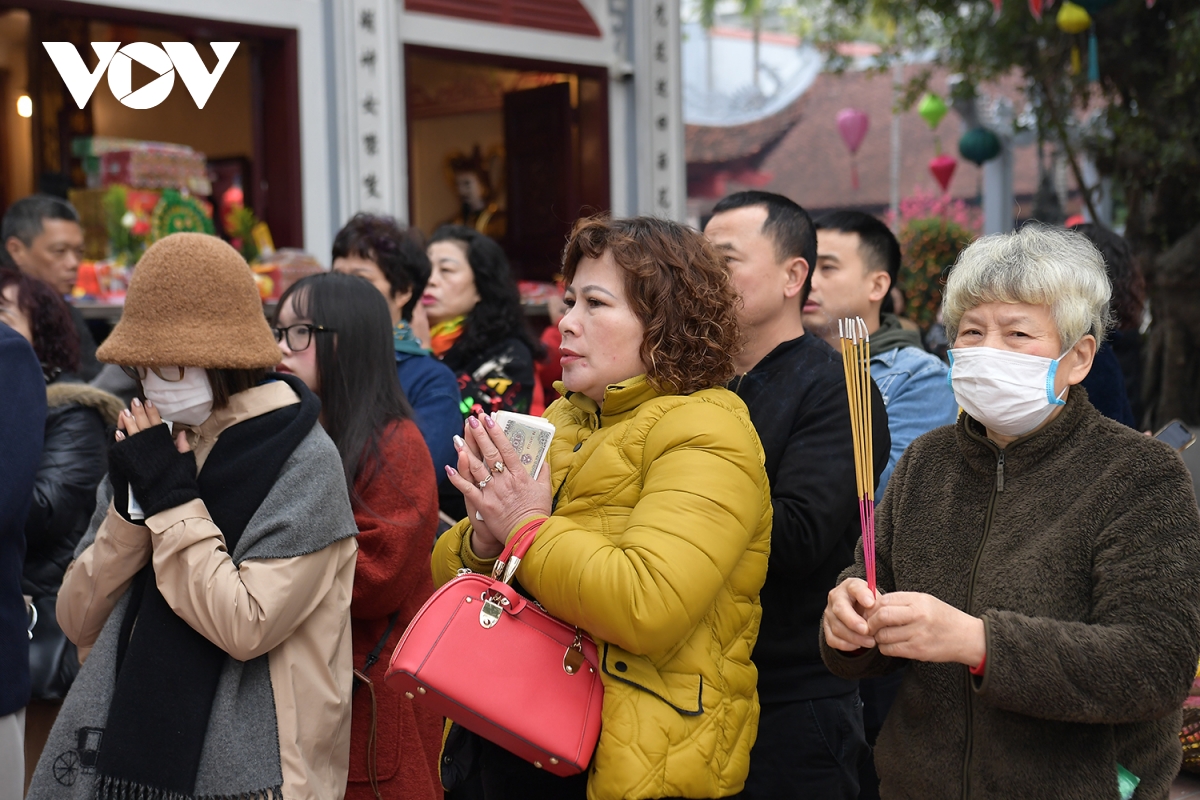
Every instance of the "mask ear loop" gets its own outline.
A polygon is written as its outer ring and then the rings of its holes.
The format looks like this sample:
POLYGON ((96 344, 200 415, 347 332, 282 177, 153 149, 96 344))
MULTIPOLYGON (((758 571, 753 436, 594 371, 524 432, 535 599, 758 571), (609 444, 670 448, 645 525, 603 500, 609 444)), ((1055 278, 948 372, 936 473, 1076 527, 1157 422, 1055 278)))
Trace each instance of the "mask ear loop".
POLYGON ((1060 356, 1052 361, 1048 370, 1046 381, 1046 393, 1048 401, 1050 405, 1065 405, 1065 400, 1061 399, 1068 393, 1070 386, 1065 386, 1061 393, 1055 395, 1054 390, 1054 386, 1057 369, 1062 359, 1073 349, 1074 345, 1070 347, 1066 348, 1060 356))

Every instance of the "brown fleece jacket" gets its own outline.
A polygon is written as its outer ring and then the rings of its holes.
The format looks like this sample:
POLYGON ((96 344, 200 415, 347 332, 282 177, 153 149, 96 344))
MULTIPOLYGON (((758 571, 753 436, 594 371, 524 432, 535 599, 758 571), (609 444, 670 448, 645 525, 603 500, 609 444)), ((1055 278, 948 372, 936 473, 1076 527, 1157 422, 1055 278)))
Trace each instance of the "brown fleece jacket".
MULTIPOLYGON (((1180 708, 1195 673, 1200 652, 1200 520, 1187 469, 1171 448, 1101 416, 1075 386, 1062 412, 1043 429, 999 450, 969 416, 916 439, 898 463, 876 516, 878 586, 880 590, 926 592, 985 621, 987 648, 985 676, 973 678, 965 665, 911 662, 876 745, 875 758, 883 798, 1052 798, 1056 800, 1117 798, 1117 764, 1141 778, 1136 800, 1165 799, 1180 764, 1180 708)), ((822 654, 831 671, 848 678, 876 677, 907 663, 872 650, 856 657, 829 648, 822 639, 822 654)), ((840 578, 864 576, 861 542, 855 560, 840 578)))

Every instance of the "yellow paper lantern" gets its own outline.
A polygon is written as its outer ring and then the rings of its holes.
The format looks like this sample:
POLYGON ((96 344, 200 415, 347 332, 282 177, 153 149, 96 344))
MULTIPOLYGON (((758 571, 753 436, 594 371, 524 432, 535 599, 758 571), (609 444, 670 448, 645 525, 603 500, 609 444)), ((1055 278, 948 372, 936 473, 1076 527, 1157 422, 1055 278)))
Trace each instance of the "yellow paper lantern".
POLYGON ((1087 11, 1081 6, 1069 1, 1063 3, 1056 17, 1056 21, 1059 28, 1067 34, 1078 34, 1087 30, 1091 25, 1091 18, 1087 11))

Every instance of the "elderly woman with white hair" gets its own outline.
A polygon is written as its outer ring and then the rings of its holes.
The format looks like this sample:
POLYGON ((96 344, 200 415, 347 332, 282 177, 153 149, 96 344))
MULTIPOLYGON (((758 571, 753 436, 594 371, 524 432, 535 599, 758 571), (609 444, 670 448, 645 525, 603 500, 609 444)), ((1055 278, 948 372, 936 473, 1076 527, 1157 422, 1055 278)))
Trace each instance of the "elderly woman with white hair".
POLYGON ((822 654, 833 673, 849 678, 876 676, 909 665, 874 752, 883 798, 1166 798, 1181 760, 1179 711, 1200 657, 1200 519, 1186 467, 1169 447, 1099 415, 1081 387, 1108 322, 1110 288, 1100 253, 1083 236, 1029 225, 1017 233, 984 237, 965 250, 948 278, 943 313, 952 348, 951 384, 962 409, 956 425, 934 430, 913 442, 896 467, 876 516, 877 593, 867 589, 862 548, 829 597, 822 630, 822 654))

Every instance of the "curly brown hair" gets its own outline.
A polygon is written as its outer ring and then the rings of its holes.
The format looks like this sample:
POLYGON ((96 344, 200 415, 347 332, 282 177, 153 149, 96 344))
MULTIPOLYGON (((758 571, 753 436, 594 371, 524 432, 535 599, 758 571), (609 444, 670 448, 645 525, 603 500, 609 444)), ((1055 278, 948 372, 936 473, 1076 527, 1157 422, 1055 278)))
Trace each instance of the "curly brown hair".
POLYGON ((79 336, 66 303, 48 284, 18 271, 0 267, 0 294, 11 285, 17 286, 17 304, 22 313, 27 317, 33 338, 32 346, 44 369, 54 374, 65 371, 72 372, 79 369, 80 359, 79 336))
POLYGON ((724 260, 701 233, 671 221, 652 217, 613 219, 602 215, 577 220, 563 252, 563 274, 568 284, 573 281, 579 262, 584 258, 600 259, 606 251, 612 254, 614 263, 625 273, 624 288, 631 308, 645 329, 639 355, 647 368, 647 380, 658 392, 683 395, 725 384, 734 376, 733 356, 740 350, 741 336, 737 320, 737 296, 724 260))

